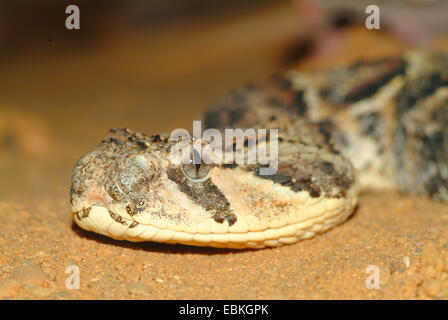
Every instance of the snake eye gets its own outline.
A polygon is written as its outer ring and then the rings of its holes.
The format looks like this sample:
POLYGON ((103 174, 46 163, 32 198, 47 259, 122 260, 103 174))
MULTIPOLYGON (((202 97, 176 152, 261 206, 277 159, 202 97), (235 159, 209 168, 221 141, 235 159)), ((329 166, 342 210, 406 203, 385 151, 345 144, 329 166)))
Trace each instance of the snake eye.
POLYGON ((211 166, 203 163, 201 164, 195 164, 192 162, 188 164, 182 164, 181 168, 183 173, 189 179, 195 182, 200 182, 204 181, 208 179, 210 174, 211 166))
POLYGON ((190 180, 194 182, 202 182, 208 179, 210 175, 210 171, 213 166, 203 163, 201 160, 200 154, 195 150, 193 150, 193 159, 189 159, 189 163, 181 165, 182 171, 186 177, 190 180))

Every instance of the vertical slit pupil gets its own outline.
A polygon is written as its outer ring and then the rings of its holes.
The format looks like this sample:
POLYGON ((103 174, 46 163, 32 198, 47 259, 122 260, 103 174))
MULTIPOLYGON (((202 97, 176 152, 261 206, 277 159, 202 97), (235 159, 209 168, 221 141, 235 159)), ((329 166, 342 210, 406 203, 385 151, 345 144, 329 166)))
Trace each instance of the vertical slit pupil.
POLYGON ((199 152, 195 149, 193 149, 193 163, 195 167, 196 175, 197 175, 201 166, 201 157, 199 152))

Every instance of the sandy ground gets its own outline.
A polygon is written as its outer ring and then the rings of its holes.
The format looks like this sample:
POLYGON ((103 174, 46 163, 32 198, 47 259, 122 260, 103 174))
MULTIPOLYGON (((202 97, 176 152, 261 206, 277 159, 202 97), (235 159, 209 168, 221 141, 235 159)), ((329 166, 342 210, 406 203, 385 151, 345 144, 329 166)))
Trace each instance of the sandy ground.
MULTIPOLYGON (((250 80, 259 81, 277 69, 278 37, 272 36, 265 41, 254 41, 252 46, 237 46, 246 38, 263 36, 259 21, 271 21, 270 35, 281 34, 279 43, 295 36, 292 25, 275 23, 289 20, 290 12, 279 9, 241 20, 238 29, 239 37, 235 37, 235 23, 220 23, 212 26, 204 33, 192 28, 175 29, 150 37, 126 37, 89 50, 75 50, 62 56, 46 54, 59 44, 55 40, 45 48, 46 52, 2 62, 2 76, 0 80, 0 130, 13 131, 12 138, 0 149, 0 299, 332 299, 428 299, 448 298, 448 206, 423 198, 389 193, 363 194, 355 214, 344 224, 313 239, 274 249, 237 251, 146 243, 137 244, 116 241, 84 231, 73 225, 69 209, 70 172, 77 159, 95 147, 110 127, 128 127, 148 133, 167 131, 180 127, 191 129, 191 122, 213 101, 230 89, 250 80), (67 289, 68 266, 78 266, 80 274, 80 289, 67 289), (378 270, 379 288, 368 289, 365 282, 378 270), (228 46, 241 49, 225 50, 228 46)), ((299 67, 306 68, 335 65, 356 60, 360 55, 379 56, 403 51, 394 39, 372 33, 367 36, 365 30, 354 29, 345 36, 343 49, 330 56, 305 60, 299 67)))

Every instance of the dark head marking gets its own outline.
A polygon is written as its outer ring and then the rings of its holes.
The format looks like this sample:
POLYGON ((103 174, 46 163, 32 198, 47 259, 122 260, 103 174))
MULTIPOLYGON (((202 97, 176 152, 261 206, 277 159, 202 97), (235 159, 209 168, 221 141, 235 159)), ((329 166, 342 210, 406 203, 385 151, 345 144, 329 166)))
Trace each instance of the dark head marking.
POLYGON ((237 219, 230 206, 230 204, 223 193, 212 183, 210 179, 200 182, 195 182, 187 179, 180 169, 176 168, 176 169, 167 170, 168 178, 176 183, 180 190, 187 195, 190 200, 196 203, 211 213, 211 217, 218 223, 223 223, 224 219, 228 221, 229 225, 233 225, 237 219))

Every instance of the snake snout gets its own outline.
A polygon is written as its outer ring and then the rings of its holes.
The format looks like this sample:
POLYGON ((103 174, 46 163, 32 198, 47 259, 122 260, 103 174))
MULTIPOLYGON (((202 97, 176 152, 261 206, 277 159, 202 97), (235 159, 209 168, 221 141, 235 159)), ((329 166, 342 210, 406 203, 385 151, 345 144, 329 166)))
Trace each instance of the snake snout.
POLYGON ((118 168, 116 177, 115 181, 120 189, 126 194, 135 193, 149 184, 160 174, 160 166, 157 160, 149 156, 137 154, 136 155, 132 155, 124 159, 118 163, 118 168))
POLYGON ((147 208, 150 201, 151 195, 156 193, 158 177, 160 176, 161 170, 160 164, 156 158, 147 154, 136 153, 118 157, 106 170, 100 187, 102 191, 106 203, 105 207, 111 211, 129 217, 141 212, 147 208))

